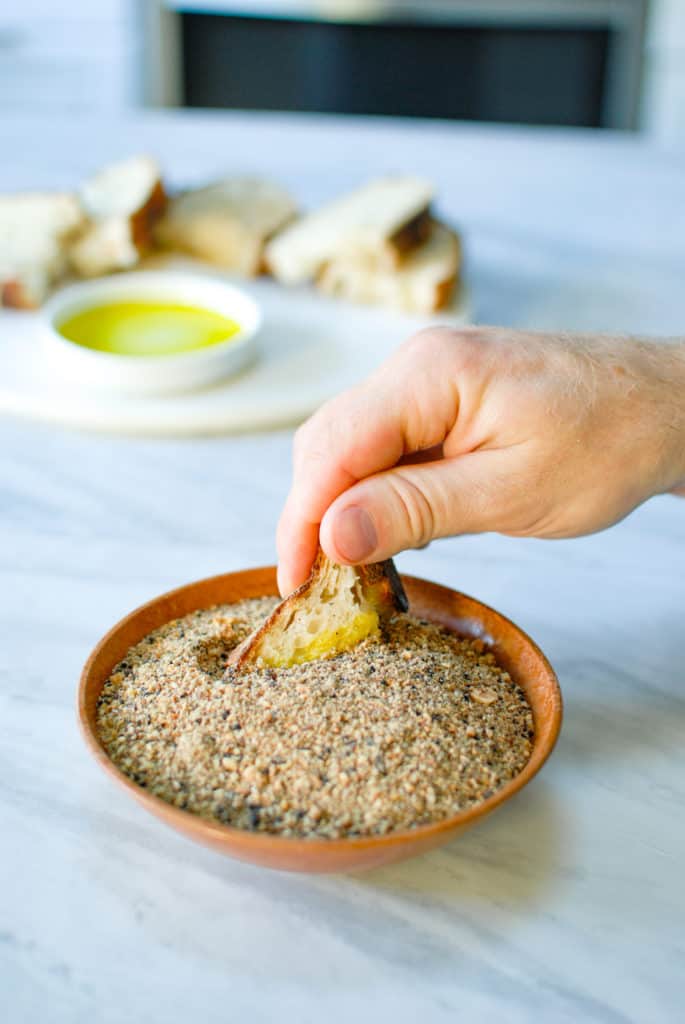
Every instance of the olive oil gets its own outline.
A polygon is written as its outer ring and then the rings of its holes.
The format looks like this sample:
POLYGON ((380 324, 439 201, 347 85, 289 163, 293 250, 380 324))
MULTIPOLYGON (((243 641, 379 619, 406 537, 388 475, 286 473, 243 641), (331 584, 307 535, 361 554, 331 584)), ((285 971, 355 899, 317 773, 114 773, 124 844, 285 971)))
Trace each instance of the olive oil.
POLYGON ((85 309, 67 318, 57 325, 58 332, 68 340, 89 349, 124 356, 164 356, 191 352, 218 344, 236 336, 241 328, 237 322, 216 312, 199 307, 163 302, 133 300, 105 303, 85 309))

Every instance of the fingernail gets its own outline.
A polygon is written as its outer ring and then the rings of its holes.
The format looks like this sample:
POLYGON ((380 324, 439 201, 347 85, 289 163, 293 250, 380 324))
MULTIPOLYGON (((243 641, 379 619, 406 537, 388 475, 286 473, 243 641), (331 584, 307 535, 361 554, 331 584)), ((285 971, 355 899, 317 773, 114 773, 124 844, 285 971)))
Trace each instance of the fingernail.
POLYGON ((364 509, 356 506, 350 506, 336 516, 332 532, 335 547, 345 560, 354 563, 360 562, 372 555, 378 545, 378 539, 372 519, 364 509))

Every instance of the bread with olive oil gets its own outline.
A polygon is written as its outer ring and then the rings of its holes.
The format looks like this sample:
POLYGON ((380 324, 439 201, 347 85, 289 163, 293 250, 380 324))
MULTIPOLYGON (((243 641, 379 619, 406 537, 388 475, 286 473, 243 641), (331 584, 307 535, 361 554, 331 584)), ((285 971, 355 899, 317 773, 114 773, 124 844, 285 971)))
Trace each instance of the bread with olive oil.
POLYGON ((344 566, 333 563, 319 550, 309 579, 276 607, 265 623, 238 646, 229 657, 229 669, 239 670, 251 667, 287 667, 322 658, 330 658, 354 647, 364 639, 379 635, 382 621, 396 612, 408 610, 408 602, 399 576, 391 560, 360 566, 344 566))

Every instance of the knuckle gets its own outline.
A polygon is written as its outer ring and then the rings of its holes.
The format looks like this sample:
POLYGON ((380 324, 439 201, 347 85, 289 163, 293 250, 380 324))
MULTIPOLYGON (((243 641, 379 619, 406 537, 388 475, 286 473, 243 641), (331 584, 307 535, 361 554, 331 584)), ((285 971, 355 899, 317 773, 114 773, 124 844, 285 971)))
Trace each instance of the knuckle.
POLYGON ((319 414, 315 413, 309 419, 300 424, 293 437, 293 446, 296 452, 301 452, 308 446, 311 436, 315 429, 315 422, 319 414))
POLYGON ((293 439, 293 449, 295 454, 298 455, 307 447, 309 437, 311 420, 307 420, 296 429, 293 439))
POLYGON ((404 357, 410 360, 428 360, 432 363, 444 364, 454 371, 460 371, 475 363, 479 363, 495 341, 495 331, 477 327, 456 328, 444 326, 425 328, 413 336, 405 343, 401 350, 404 357))
POLYGON ((411 540, 412 545, 418 547, 427 545, 434 537, 436 524, 434 510, 430 501, 423 491, 410 476, 400 472, 396 472, 391 475, 391 482, 394 493, 403 531, 411 540))
POLYGON ((324 403, 303 423, 295 431, 293 442, 294 451, 298 454, 307 452, 311 448, 315 449, 324 446, 340 434, 340 421, 349 415, 349 411, 352 406, 352 392, 343 392, 324 403))
POLYGON ((434 354, 440 351, 444 351, 451 343, 450 338, 457 332, 447 327, 429 327, 419 331, 412 336, 402 345, 401 350, 404 355, 411 357, 417 356, 424 357, 429 354, 434 354))
POLYGON ((456 369, 460 372, 481 367, 492 349, 495 339, 493 332, 482 328, 475 327, 460 329, 454 332, 450 354, 456 369))
POLYGON ((326 447, 327 432, 325 426, 318 419, 318 414, 316 414, 299 427, 294 436, 293 443, 293 453, 296 466, 311 460, 316 460, 321 457, 321 450, 326 447))

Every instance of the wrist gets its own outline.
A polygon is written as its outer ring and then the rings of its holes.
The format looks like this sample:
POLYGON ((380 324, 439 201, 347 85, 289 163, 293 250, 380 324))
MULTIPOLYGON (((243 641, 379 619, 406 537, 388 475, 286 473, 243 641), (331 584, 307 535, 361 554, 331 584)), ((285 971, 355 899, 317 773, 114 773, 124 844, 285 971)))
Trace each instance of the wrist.
POLYGON ((662 379, 667 390, 664 403, 664 449, 667 454, 665 467, 666 477, 666 484, 661 491, 685 495, 685 338, 661 344, 664 362, 662 379))
POLYGON ((627 344, 625 361, 619 364, 625 388, 622 392, 623 422, 629 440, 623 470, 637 504, 657 494, 676 493, 685 486, 685 339, 635 340, 627 344))

